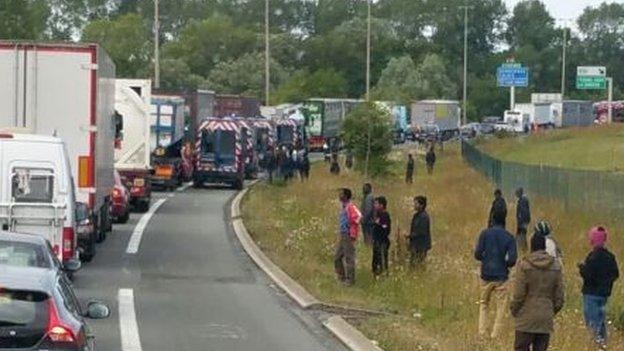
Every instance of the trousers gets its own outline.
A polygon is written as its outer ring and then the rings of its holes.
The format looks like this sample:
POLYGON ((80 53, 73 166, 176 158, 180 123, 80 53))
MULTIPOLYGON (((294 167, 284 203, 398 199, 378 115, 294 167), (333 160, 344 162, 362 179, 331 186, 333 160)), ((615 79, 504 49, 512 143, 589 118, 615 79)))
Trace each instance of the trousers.
POLYGON ((354 284, 355 280, 355 241, 347 235, 341 234, 336 249, 334 257, 334 263, 335 271, 338 277, 338 279, 348 284, 354 284))
POLYGON ((500 336, 503 326, 504 319, 507 311, 508 299, 508 287, 506 281, 500 281, 490 282, 482 281, 480 300, 479 325, 479 335, 483 337, 488 336, 488 331, 490 322, 489 319, 490 308, 495 307, 496 311, 492 331, 489 337, 494 338, 500 336))

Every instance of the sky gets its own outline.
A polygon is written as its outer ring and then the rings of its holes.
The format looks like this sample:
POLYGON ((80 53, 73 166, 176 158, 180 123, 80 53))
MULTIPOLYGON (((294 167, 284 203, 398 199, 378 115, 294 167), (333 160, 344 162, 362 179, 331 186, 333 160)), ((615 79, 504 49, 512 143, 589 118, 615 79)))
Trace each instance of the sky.
MULTIPOLYGON (((557 19, 562 18, 570 18, 574 20, 581 15, 585 7, 590 6, 594 7, 599 5, 604 2, 612 3, 613 2, 624 2, 624 0, 613 1, 597 0, 543 0, 552 16, 557 19)), ((504 0, 511 11, 516 4, 522 0, 504 0)))

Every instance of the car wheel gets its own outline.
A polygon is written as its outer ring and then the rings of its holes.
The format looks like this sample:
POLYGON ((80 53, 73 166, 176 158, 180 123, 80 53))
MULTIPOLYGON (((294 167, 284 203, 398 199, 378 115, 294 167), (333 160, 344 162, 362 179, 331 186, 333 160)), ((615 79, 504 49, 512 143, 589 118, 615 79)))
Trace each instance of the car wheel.
POLYGON ((150 206, 150 200, 148 199, 149 200, 144 200, 140 201, 138 208, 140 212, 144 213, 148 211, 150 206))
POLYGON ((119 223, 123 224, 128 222, 130 216, 130 212, 128 211, 126 211, 124 215, 123 215, 119 218, 118 219, 118 223, 119 223))
POLYGON ((86 244, 84 250, 81 254, 80 258, 82 262, 91 262, 94 256, 95 256, 96 248, 95 242, 96 243, 95 233, 90 234, 90 238, 86 244))

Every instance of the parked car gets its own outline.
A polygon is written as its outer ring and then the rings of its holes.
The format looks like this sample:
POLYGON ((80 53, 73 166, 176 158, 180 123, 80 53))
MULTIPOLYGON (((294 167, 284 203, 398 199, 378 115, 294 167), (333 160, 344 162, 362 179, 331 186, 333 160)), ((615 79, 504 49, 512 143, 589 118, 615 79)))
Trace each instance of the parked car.
POLYGON ((98 233, 95 227, 95 216, 93 212, 86 203, 80 202, 76 202, 76 229, 78 240, 78 248, 80 260, 84 262, 90 262, 95 255, 96 249, 96 242, 98 242, 98 233))
POLYGON ((128 190, 123 183, 119 174, 116 169, 114 172, 114 179, 115 181, 111 197, 111 209, 110 207, 111 216, 116 223, 125 223, 128 221, 130 213, 130 194, 128 190))
POLYGON ((95 301, 89 302, 84 309, 79 303, 66 276, 57 270, 52 269, 27 267, 0 266, 0 299, 1 303, 0 324, 0 347, 4 349, 41 350, 93 351, 95 339, 84 318, 99 319, 107 318, 110 314, 110 308, 102 303, 95 301))

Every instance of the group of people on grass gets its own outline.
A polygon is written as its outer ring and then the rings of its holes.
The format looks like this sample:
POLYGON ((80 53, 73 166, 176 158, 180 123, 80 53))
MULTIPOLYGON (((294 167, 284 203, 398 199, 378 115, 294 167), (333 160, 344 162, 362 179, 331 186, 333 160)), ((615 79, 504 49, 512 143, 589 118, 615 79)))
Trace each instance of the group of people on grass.
MULTIPOLYGON (((507 231, 507 206, 501 190, 495 191, 487 226, 479 235, 474 250, 474 256, 481 264, 480 272, 481 282, 478 332, 481 337, 495 339, 501 335, 504 319, 509 311, 514 318, 515 324, 514 351, 547 351, 554 323, 554 316, 564 307, 564 286, 562 252, 553 237, 549 222, 540 221, 535 225, 533 235, 527 241, 527 234, 531 219, 530 205, 523 189, 519 187, 516 191, 517 202, 516 211, 517 226, 515 236, 507 231), (489 320, 490 309, 496 310, 493 324, 489 320)), ((339 280, 349 287, 355 283, 355 246, 361 229, 366 244, 373 246, 372 269, 374 275, 378 276, 388 271, 388 253, 390 245, 391 217, 387 210, 387 199, 382 196, 374 197, 371 184, 363 185, 363 198, 360 211, 352 201, 352 191, 346 188, 341 189, 339 197, 341 204, 339 219, 340 237, 334 259, 335 269, 339 280)), ((597 226, 590 229, 587 234, 590 250, 584 262, 578 264, 579 274, 583 280, 582 295, 584 320, 597 346, 601 349, 607 349, 606 305, 619 274, 616 258, 605 246, 609 235, 605 226, 597 226)), ((414 197, 414 213, 409 234, 410 265, 415 268, 422 267, 432 246, 430 217, 427 212, 427 197, 421 195, 414 197)))
POLYGON ((280 146, 276 148, 270 147, 263 155, 260 165, 266 171, 269 181, 272 182, 274 175, 287 181, 294 178, 298 175, 302 181, 308 180, 311 166, 307 152, 301 147, 296 147, 280 146))

